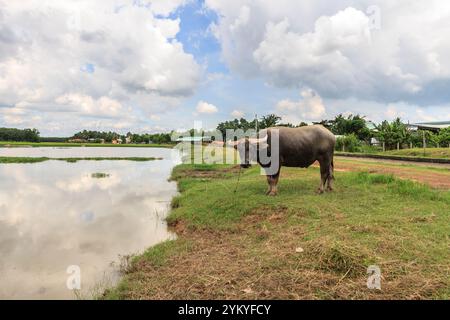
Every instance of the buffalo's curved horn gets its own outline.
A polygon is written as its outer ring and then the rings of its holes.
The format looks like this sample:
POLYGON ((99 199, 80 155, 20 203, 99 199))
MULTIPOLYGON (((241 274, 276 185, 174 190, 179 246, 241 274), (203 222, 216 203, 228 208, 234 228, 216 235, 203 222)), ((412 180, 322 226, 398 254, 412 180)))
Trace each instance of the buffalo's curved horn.
POLYGON ((261 144, 266 143, 268 139, 268 135, 267 135, 263 138, 255 139, 249 138, 249 142, 253 144, 261 144))
POLYGON ((225 143, 222 141, 213 141, 211 144, 214 146, 224 146, 225 143))

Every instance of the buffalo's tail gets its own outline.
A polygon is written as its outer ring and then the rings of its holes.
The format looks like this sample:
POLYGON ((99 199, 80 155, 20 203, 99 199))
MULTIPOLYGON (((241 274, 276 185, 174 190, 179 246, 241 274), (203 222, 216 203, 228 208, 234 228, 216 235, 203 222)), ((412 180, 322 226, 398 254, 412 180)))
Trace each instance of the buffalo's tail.
POLYGON ((333 157, 330 164, 329 174, 329 178, 330 180, 334 180, 335 179, 334 174, 334 157, 333 157))

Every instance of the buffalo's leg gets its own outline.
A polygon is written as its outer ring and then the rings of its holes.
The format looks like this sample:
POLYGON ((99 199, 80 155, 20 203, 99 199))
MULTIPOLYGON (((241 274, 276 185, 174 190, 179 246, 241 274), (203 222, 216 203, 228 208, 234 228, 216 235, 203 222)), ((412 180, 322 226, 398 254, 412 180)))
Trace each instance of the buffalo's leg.
POLYGON ((330 160, 322 159, 324 160, 319 160, 320 166, 321 180, 320 185, 317 191, 318 194, 320 194, 324 193, 324 189, 325 185, 329 179, 330 176, 331 162, 330 160))
POLYGON ((333 191, 334 172, 334 162, 332 159, 330 165, 329 173, 327 181, 327 190, 329 191, 333 191))
POLYGON ((270 195, 269 194, 272 190, 272 176, 270 175, 265 176, 267 177, 268 187, 268 191, 267 189, 266 195, 270 195))
POLYGON ((276 196, 278 192, 277 187, 277 186, 279 179, 280 172, 276 173, 278 174, 272 175, 267 175, 268 185, 269 183, 269 188, 266 194, 267 195, 272 196, 276 196))

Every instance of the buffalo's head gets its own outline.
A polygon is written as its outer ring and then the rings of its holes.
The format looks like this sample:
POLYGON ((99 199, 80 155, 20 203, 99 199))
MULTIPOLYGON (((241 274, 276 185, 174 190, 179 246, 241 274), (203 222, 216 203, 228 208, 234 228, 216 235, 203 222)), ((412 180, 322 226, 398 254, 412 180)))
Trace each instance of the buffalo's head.
POLYGON ((240 159, 240 164, 242 168, 247 168, 251 167, 251 162, 255 162, 258 161, 258 153, 263 149, 267 149, 268 145, 267 141, 269 137, 267 135, 263 138, 258 139, 250 138, 243 138, 237 141, 228 141, 227 145, 232 147, 236 149, 239 153, 240 159))

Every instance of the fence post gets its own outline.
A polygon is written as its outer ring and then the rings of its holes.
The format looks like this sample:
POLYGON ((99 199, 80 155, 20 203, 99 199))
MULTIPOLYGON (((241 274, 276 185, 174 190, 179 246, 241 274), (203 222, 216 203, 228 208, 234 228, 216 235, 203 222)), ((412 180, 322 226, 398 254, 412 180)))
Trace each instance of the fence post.
POLYGON ((426 142, 425 131, 423 131, 423 147, 424 157, 426 153, 426 142))

